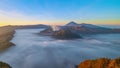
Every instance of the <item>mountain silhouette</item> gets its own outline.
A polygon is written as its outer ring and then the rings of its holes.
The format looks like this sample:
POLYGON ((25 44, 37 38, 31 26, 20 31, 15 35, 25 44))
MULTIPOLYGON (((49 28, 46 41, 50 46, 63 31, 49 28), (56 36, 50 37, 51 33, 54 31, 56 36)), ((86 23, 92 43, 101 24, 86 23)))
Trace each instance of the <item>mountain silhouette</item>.
POLYGON ((78 24, 76 22, 72 21, 67 24, 64 26, 77 26, 78 24))

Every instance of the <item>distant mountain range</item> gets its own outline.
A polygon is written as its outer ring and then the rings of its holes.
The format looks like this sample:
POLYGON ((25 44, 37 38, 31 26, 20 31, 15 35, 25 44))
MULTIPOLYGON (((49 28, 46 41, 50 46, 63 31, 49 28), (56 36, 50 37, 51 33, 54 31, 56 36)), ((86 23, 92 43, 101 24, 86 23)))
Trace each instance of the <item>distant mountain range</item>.
MULTIPOLYGON (((99 34, 112 33, 120 33, 120 28, 109 28, 96 25, 83 23, 81 24, 79 24, 73 21, 70 22, 65 25, 61 26, 55 26, 61 29, 66 29, 71 31, 71 32, 83 34, 99 34)), ((45 28, 49 29, 51 27, 52 30, 52 26, 40 24, 36 25, 31 25, 17 26, 11 26, 17 29, 32 29, 41 28, 45 28)), ((57 30, 58 30, 58 29, 57 28, 57 30)), ((47 31, 47 30, 46 29, 46 31, 47 31)), ((44 32, 44 31, 43 30, 43 32, 44 32)))
POLYGON ((63 26, 62 27, 62 28, 69 29, 74 32, 80 33, 83 34, 97 34, 110 33, 120 33, 120 29, 115 29, 104 27, 91 24, 87 24, 83 23, 81 24, 77 24, 77 23, 73 21, 71 22, 70 22, 67 24, 63 26))
POLYGON ((47 28, 51 26, 48 25, 39 24, 37 25, 18 25, 14 26, 8 25, 10 26, 4 26, 7 27, 12 27, 18 29, 32 29, 43 28, 47 28))
POLYGON ((106 28, 104 27, 98 26, 96 25, 83 23, 81 24, 77 24, 76 22, 72 21, 67 24, 63 26, 69 26, 67 27, 72 26, 70 27, 74 26, 76 27, 80 27, 93 28, 106 28))
POLYGON ((64 34, 69 32, 70 33, 75 34, 73 35, 78 34, 84 34, 82 35, 89 34, 101 34, 114 33, 120 33, 120 29, 116 29, 108 28, 104 27, 91 24, 84 24, 86 23, 79 24, 75 23, 77 22, 72 21, 67 24, 63 26, 55 26, 59 28, 59 30, 55 31, 54 32, 55 28, 53 31, 52 27, 50 27, 40 32, 42 35, 53 35, 56 31, 58 35, 64 34))

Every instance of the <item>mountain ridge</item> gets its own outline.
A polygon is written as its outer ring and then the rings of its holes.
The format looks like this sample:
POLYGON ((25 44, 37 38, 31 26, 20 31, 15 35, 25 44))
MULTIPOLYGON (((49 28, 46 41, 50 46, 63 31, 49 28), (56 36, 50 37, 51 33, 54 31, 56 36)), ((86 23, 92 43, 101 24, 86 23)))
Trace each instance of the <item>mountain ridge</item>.
POLYGON ((64 26, 77 26, 78 24, 76 22, 72 21, 68 23, 64 26))

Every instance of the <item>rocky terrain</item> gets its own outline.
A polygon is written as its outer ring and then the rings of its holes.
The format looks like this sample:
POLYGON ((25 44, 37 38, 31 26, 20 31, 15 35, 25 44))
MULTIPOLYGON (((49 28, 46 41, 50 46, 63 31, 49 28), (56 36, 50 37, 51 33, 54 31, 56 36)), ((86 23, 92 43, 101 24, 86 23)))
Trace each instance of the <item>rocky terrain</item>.
POLYGON ((0 68, 12 68, 9 64, 2 62, 0 62, 0 68))
POLYGON ((79 34, 75 33, 70 30, 64 29, 60 29, 59 31, 55 31, 53 34, 54 39, 55 38, 62 39, 76 39, 79 38, 77 39, 82 38, 79 34))
POLYGON ((79 34, 72 31, 68 29, 62 28, 59 30, 55 31, 50 27, 40 32, 40 35, 44 35, 51 36, 54 38, 59 39, 75 39, 82 38, 79 34))
POLYGON ((54 32, 52 28, 50 27, 48 28, 47 28, 39 33, 40 35, 49 36, 53 35, 54 32))
POLYGON ((100 58, 99 59, 93 60, 86 60, 80 63, 77 68, 120 68, 120 58, 114 59, 100 58))
POLYGON ((120 29, 115 29, 103 27, 95 25, 82 23, 83 24, 77 24, 77 23, 73 21, 71 22, 70 22, 67 24, 63 26, 56 26, 57 29, 53 28, 53 26, 50 27, 50 26, 44 30, 39 33, 40 35, 51 36, 58 39, 77 39, 82 37, 79 35, 86 35, 90 34, 88 35, 93 34, 106 34, 110 33, 108 34, 113 33, 120 33, 120 29))
MULTIPOLYGON (((56 26, 61 30, 53 31, 56 30, 52 28, 52 26, 40 32, 41 35, 45 35, 49 36, 54 35, 52 36, 56 35, 55 36, 57 35, 53 33, 57 33, 58 35, 56 36, 60 35, 61 32, 67 32, 65 33, 70 32, 69 35, 72 33, 73 34, 78 34, 82 35, 91 34, 108 34, 113 33, 111 34, 116 33, 120 33, 120 29, 113 28, 115 29, 111 28, 108 28, 95 25, 91 24, 86 24, 84 23, 80 24, 76 24, 78 23, 71 21, 73 22, 70 22, 67 24, 63 26, 56 26)), ((61 34, 66 34, 64 33, 63 33, 61 34)))
POLYGON ((9 47, 15 45, 9 41, 12 39, 15 32, 14 28, 10 27, 0 27, 0 51, 2 51, 8 48, 9 47))

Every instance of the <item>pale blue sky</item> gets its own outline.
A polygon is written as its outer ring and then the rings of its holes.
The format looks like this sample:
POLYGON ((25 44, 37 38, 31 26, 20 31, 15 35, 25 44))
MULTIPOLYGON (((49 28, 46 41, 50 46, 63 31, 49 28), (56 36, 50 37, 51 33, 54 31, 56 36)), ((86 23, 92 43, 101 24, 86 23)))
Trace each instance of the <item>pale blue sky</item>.
MULTIPOLYGON (((75 21, 79 22, 80 21, 84 22, 96 20, 116 20, 120 19, 120 0, 0 0, 0 22, 4 22, 4 20, 10 21, 15 23, 17 24, 18 20, 19 22, 20 20, 19 25, 21 21, 27 22, 26 24, 29 24, 30 24, 35 21, 36 23, 34 24, 45 23, 45 24, 55 22, 59 24, 64 21, 75 21), (28 21, 32 21, 29 23, 28 23, 28 21), (13 20, 15 19, 15 22, 13 20)), ((5 22, 6 24, 6 21, 5 22)))

